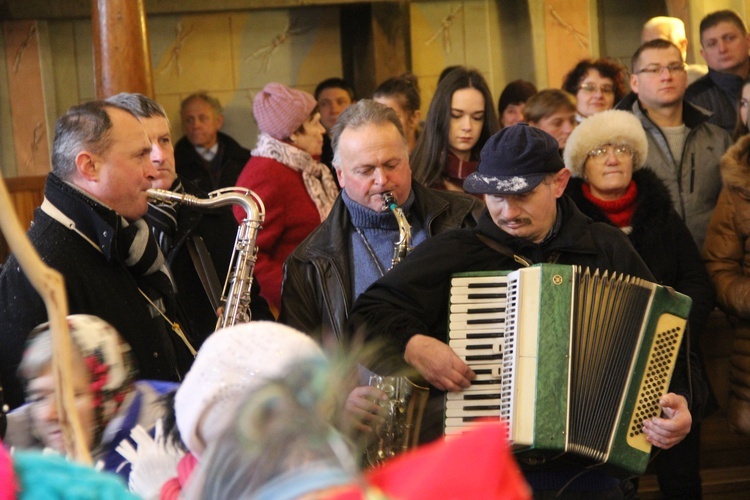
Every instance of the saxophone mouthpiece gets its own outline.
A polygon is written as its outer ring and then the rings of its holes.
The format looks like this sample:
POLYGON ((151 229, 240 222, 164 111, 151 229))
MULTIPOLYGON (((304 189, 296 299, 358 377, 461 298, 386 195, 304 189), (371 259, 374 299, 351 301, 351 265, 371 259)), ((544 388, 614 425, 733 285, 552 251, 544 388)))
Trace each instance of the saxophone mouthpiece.
POLYGON ((384 204, 383 210, 393 210, 399 206, 392 192, 383 192, 382 196, 384 204))

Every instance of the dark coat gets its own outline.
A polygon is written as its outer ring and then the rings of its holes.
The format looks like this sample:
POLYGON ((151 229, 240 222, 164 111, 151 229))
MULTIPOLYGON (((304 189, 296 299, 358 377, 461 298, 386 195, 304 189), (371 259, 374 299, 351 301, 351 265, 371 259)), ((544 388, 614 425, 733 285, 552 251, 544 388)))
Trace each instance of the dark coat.
MULTIPOLYGON (((309 334, 324 344, 329 342, 338 343, 343 339, 343 327, 353 303, 353 298, 349 238, 352 227, 349 212, 339 195, 329 215, 294 251, 286 260, 282 293, 282 304, 279 321, 309 334)), ((421 221, 431 237, 452 229, 475 226, 483 204, 471 196, 431 190, 413 182, 412 186, 415 196, 413 212, 421 221)))
MULTIPOLYGON (((148 288, 127 269, 116 249, 119 219, 113 212, 94 208, 95 202, 59 179, 55 174, 48 174, 44 196, 66 215, 76 213, 77 228, 98 244, 98 248, 53 218, 41 209, 37 209, 28 236, 44 262, 61 273, 65 281, 69 314, 82 313, 96 315, 113 325, 132 348, 141 378, 176 381, 186 372, 192 358, 180 341, 167 327, 165 320, 152 308, 139 291, 139 286, 148 294, 155 296, 160 292, 148 288)), ((31 330, 48 319, 44 302, 23 273, 15 256, 11 254, 0 276, 0 366, 7 404, 14 408, 24 402, 23 388, 15 372, 21 360, 26 339, 31 330)), ((161 294, 168 307, 167 315, 174 319, 174 309, 169 309, 171 297, 161 294)))
POLYGON ((684 99, 713 113, 708 122, 722 128, 732 135, 737 124, 737 112, 739 105, 743 83, 743 79, 737 75, 716 71, 709 68, 708 73, 695 81, 687 88, 684 99))
POLYGON ((185 136, 176 143, 174 152, 175 158, 176 172, 180 177, 194 182, 199 189, 205 192, 209 192, 224 187, 235 186, 238 176, 250 158, 250 151, 243 147, 232 138, 224 133, 218 132, 217 138, 220 148, 211 164, 218 163, 218 176, 213 176, 208 168, 208 162, 204 160, 185 136))

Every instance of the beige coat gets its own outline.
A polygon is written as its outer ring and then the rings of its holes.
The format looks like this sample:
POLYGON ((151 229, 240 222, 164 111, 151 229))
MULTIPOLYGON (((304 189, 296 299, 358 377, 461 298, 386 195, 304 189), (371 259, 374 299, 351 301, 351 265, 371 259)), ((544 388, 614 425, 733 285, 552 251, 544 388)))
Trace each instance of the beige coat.
POLYGON ((718 305, 726 312, 737 319, 731 354, 729 414, 730 424, 739 432, 750 435, 750 165, 747 160, 750 149, 750 135, 742 138, 726 153, 721 162, 721 173, 724 185, 711 220, 704 245, 704 255, 708 271, 716 287, 718 305))

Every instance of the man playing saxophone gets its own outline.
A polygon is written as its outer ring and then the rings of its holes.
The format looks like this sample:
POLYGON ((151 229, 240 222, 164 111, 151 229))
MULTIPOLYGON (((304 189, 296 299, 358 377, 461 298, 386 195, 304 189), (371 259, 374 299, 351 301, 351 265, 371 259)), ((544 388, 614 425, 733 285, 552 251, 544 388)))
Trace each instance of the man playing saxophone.
POLYGON ((351 106, 341 114, 331 132, 334 155, 333 162, 342 190, 326 220, 307 237, 286 260, 282 290, 282 302, 279 320, 309 334, 325 345, 337 345, 342 339, 342 329, 354 301, 368 286, 386 273, 393 265, 395 254, 449 229, 475 226, 483 205, 476 198, 455 193, 430 190, 412 181, 407 145, 400 120, 393 110, 366 98, 351 106), (405 224, 410 226, 410 242, 402 244, 405 224), (385 205, 384 200, 388 195, 394 198, 397 210, 385 205), (406 217, 400 221, 398 213, 406 217))
MULTIPOLYGON (((151 199, 146 217, 169 264, 177 289, 178 319, 194 348, 198 349, 207 336, 214 331, 217 321, 217 313, 209 294, 219 295, 229 268, 238 227, 229 205, 205 211, 198 211, 184 205, 155 202, 151 199)), ((151 188, 190 194, 203 199, 208 196, 189 180, 178 177, 175 170, 174 150, 170 132, 170 125, 163 107, 154 100, 140 94, 121 93, 106 100, 126 108, 139 118, 146 130, 152 145, 150 160, 158 174, 151 180, 151 188)), ((258 284, 253 283, 251 304, 252 320, 274 320, 266 302, 260 295, 258 284)))

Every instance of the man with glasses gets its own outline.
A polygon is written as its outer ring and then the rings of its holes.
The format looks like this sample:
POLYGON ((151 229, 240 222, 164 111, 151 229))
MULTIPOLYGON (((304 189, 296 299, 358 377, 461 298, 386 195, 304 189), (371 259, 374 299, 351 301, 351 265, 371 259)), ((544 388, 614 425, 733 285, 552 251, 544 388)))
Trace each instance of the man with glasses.
POLYGON ((712 13, 703 18, 700 24, 701 53, 709 68, 708 74, 690 85, 685 96, 686 100, 713 112, 709 122, 722 127, 730 134, 734 131, 737 121, 737 115, 743 82, 750 74, 750 58, 748 54, 750 47, 750 35, 741 17, 733 10, 721 10, 712 13))
POLYGON ((620 102, 616 108, 633 112, 640 120, 647 134, 649 145, 646 164, 666 183, 676 210, 684 220, 698 247, 702 248, 707 227, 721 188, 719 164, 722 155, 732 142, 729 135, 719 127, 708 123, 709 113, 685 101, 687 78, 685 67, 679 48, 670 42, 662 39, 655 39, 644 44, 636 50, 632 60, 631 88, 633 92, 620 102))

